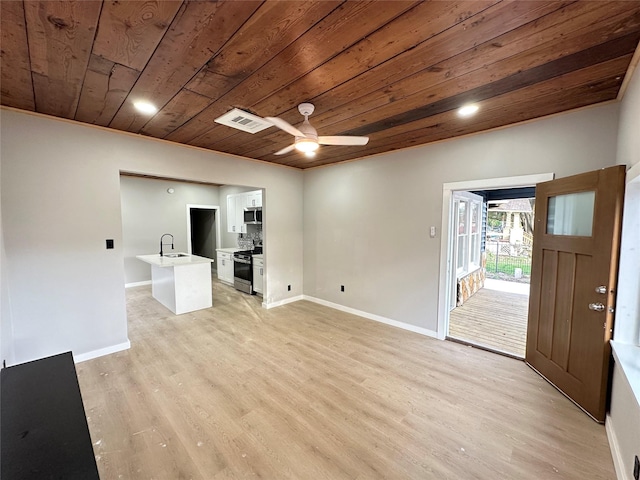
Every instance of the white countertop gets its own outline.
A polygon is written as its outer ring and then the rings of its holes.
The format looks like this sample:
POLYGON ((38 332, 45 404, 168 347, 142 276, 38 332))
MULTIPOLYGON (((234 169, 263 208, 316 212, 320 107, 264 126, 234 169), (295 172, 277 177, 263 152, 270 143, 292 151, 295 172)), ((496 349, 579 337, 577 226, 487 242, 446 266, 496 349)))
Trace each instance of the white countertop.
POLYGON ((160 256, 159 254, 145 255, 138 255, 136 258, 149 264, 164 267, 172 267, 184 265, 189 265, 205 263, 211 263, 215 260, 209 258, 192 255, 181 252, 169 252, 169 254, 178 253, 185 255, 180 257, 174 257, 160 256))
POLYGON ((257 259, 261 259, 262 260, 264 258, 264 254, 253 254, 252 257, 257 259))
POLYGON ((234 248, 220 248, 216 249, 217 252, 230 253, 234 253, 241 250, 241 249, 236 247, 234 248))

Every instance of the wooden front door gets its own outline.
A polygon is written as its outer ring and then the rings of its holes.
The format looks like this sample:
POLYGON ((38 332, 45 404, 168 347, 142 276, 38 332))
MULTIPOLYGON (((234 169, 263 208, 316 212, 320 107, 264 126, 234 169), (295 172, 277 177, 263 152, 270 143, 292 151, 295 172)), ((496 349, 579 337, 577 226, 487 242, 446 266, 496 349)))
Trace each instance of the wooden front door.
POLYGON ((535 225, 526 355, 526 362, 600 423, 605 420, 610 353, 609 341, 613 331, 616 284, 625 174, 625 166, 617 166, 538 184, 536 188, 535 225))

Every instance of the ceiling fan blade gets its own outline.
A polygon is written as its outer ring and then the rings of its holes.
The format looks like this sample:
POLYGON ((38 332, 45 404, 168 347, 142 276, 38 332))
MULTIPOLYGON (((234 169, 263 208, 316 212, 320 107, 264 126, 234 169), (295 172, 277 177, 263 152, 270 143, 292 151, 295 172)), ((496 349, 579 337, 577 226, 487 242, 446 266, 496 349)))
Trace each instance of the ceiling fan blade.
POLYGON ((369 142, 369 137, 359 136, 318 136, 318 143, 324 145, 365 145, 369 142))
POLYGON ((275 117, 263 117, 268 121, 277 127, 290 134, 295 136, 304 137, 305 135, 298 129, 287 122, 279 118, 275 117))
POLYGON ((275 151, 275 155, 280 155, 288 153, 295 149, 295 144, 292 144, 276 152, 275 151))

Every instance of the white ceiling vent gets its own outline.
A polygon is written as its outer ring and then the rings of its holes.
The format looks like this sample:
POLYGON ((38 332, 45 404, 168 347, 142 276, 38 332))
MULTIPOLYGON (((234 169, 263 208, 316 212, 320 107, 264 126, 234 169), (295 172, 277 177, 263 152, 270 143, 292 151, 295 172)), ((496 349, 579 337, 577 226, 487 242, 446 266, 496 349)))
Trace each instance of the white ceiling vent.
POLYGON ((233 109, 215 120, 215 122, 221 124, 253 134, 261 131, 272 126, 274 126, 266 120, 250 113, 243 111, 237 108, 233 109))

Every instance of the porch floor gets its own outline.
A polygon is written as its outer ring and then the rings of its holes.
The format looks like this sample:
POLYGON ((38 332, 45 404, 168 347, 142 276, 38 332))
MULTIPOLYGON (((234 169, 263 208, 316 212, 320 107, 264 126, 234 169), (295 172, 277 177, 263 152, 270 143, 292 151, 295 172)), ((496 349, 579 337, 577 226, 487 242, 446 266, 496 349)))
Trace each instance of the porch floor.
POLYGON ((466 342, 502 352, 522 358, 525 357, 528 307, 528 285, 516 284, 510 284, 506 282, 486 280, 485 286, 470 298, 461 306, 454 309, 450 312, 449 330, 449 337, 466 342))

